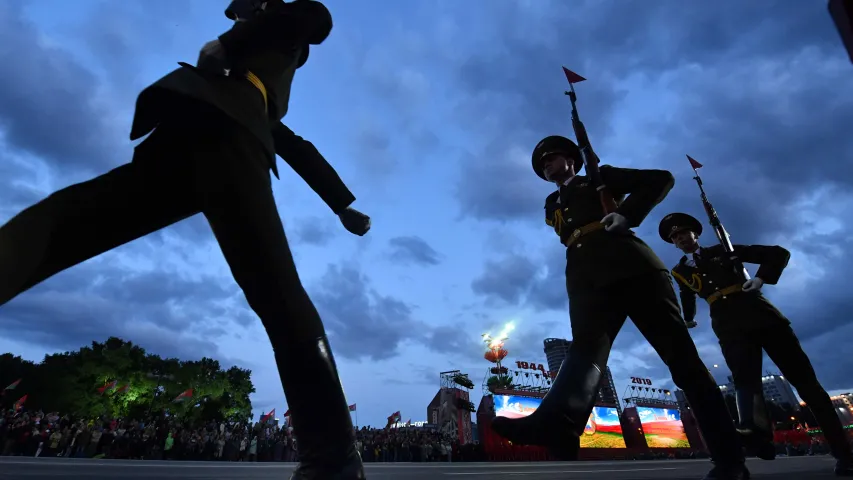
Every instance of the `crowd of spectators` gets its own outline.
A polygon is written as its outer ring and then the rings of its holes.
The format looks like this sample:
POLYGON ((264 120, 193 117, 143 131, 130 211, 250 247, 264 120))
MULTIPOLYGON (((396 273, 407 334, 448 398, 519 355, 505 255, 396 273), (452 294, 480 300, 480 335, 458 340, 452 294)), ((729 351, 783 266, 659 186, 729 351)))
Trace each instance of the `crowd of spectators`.
MULTIPOLYGON (((55 457, 131 459, 140 460, 185 460, 267 462, 296 462, 298 441, 292 434, 292 429, 268 424, 216 422, 192 425, 175 418, 161 417, 144 420, 99 418, 95 419, 79 419, 57 413, 29 412, 18 413, 6 412, 0 419, 0 455, 55 457)), ((455 437, 435 430, 416 427, 381 429, 363 427, 356 430, 356 444, 365 462, 447 462, 496 460, 485 453, 478 443, 459 445, 455 437)), ((777 454, 790 456, 826 454, 829 449, 817 436, 805 442, 777 442, 777 454)), ((625 455, 625 459, 695 458, 704 456, 703 452, 649 452, 625 455)), ((513 458, 525 452, 513 452, 513 458)))
MULTIPOLYGON (((0 420, 0 455, 55 457, 130 459, 141 460, 183 460, 273 462, 296 462, 298 439, 292 435, 292 429, 268 424, 212 422, 201 425, 191 425, 176 419, 162 417, 143 420, 117 418, 79 419, 57 413, 27 412, 16 414, 7 411, 0 420)), ((385 429, 364 427, 356 431, 357 445, 366 462, 408 462, 471 461, 479 459, 477 445, 459 446, 450 436, 416 427, 385 429)))

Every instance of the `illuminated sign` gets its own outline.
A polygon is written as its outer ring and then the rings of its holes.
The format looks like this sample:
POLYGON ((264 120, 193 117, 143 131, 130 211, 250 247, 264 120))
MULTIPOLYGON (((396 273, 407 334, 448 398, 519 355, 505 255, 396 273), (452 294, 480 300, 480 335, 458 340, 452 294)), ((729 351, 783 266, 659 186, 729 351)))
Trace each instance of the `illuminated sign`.
POLYGON ((651 379, 638 377, 630 377, 631 379, 631 383, 641 385, 650 386, 653 384, 652 383, 651 379))
POLYGON ((521 361, 517 361, 516 364, 519 369, 526 370, 537 370, 543 373, 548 373, 543 364, 531 363, 521 361))
POLYGON ((393 428, 416 427, 422 427, 428 424, 428 422, 424 421, 419 421, 415 422, 411 422, 410 424, 399 422, 395 424, 392 425, 393 428))

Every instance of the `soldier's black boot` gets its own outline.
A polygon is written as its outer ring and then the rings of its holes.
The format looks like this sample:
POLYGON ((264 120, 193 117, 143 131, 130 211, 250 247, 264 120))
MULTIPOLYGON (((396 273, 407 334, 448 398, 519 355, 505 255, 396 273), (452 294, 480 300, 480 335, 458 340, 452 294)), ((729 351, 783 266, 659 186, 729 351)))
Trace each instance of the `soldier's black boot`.
POLYGON ((821 429, 832 454, 838 460, 834 471, 836 476, 853 477, 853 454, 851 450, 849 441, 839 418, 828 394, 818 383, 809 387, 797 386, 798 392, 811 410, 821 429))
POLYGON ((324 336, 301 342, 285 342, 285 347, 275 351, 276 357, 298 448, 299 463, 292 475, 291 480, 361 480, 365 478, 361 457, 355 447, 355 435, 350 413, 327 338, 324 336))
POLYGON ((602 369, 576 348, 572 348, 552 384, 551 388, 537 409, 527 417, 516 419, 497 417, 492 422, 492 428, 497 434, 515 444, 545 446, 555 458, 565 461, 577 460, 580 448, 580 437, 585 427, 594 404, 602 376, 602 369))
POLYGON ((715 466, 704 480, 743 480, 751 477, 746 467, 742 444, 722 395, 710 373, 695 373, 683 378, 678 370, 681 387, 686 396, 715 466))
POLYGON ((735 390, 739 421, 738 432, 748 453, 764 460, 774 460, 776 456, 776 451, 773 441, 773 434, 772 425, 767 412, 765 400, 761 389, 742 387, 735 390))
POLYGON ((839 459, 836 464, 834 472, 836 476, 849 477, 853 477, 853 458, 846 459, 839 459))

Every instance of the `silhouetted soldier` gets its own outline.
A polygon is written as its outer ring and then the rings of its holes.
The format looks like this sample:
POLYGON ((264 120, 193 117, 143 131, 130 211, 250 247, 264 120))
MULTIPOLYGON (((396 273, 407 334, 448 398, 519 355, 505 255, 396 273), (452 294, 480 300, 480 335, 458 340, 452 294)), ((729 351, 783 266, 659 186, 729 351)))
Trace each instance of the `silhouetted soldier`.
POLYGON ((548 446, 558 458, 573 460, 577 458, 581 435, 595 403, 598 388, 615 338, 629 316, 670 369, 674 383, 686 393, 716 466, 705 478, 738 480, 748 478, 741 445, 722 395, 699 355, 680 314, 678 302, 666 267, 648 246, 628 229, 640 225, 647 215, 667 194, 674 184, 673 176, 668 171, 630 169, 601 166, 602 181, 616 198, 617 210, 605 216, 598 192, 588 178, 575 175, 584 166, 577 145, 566 137, 550 136, 541 141, 534 150, 532 158, 533 169, 542 179, 558 185, 558 190, 546 197, 544 217, 566 247, 566 285, 569 301, 573 341, 569 352, 550 390, 534 413, 522 419, 495 418, 492 425, 495 432, 515 443, 548 446))
POLYGON ((768 460, 775 458, 772 423, 766 409, 762 380, 763 351, 767 354, 813 412, 837 461, 835 471, 838 476, 853 476, 853 456, 843 427, 830 398, 817 379, 816 373, 786 317, 760 292, 764 284, 775 285, 789 262, 790 253, 780 246, 734 245, 733 254, 727 254, 721 245, 700 246, 699 238, 703 230, 701 222, 688 214, 673 213, 664 217, 659 226, 659 235, 665 242, 672 243, 686 254, 671 271, 678 285, 685 320, 695 327, 696 295, 709 303, 712 328, 718 338, 726 363, 731 371, 735 387, 740 431, 749 450, 757 456, 768 460), (732 258, 740 262, 760 265, 755 277, 745 282, 732 258))
POLYGON ((92 180, 64 188, 17 215, 0 228, 0 305, 62 270, 196 214, 204 213, 236 280, 270 336, 299 447, 300 462, 292 479, 354 480, 364 478, 348 408, 322 321, 300 282, 273 197, 269 170, 276 174, 275 155, 280 155, 330 207, 350 232, 363 236, 371 226, 368 217, 348 207, 356 200, 332 168, 312 144, 298 136, 279 121, 287 112, 293 75, 308 59, 309 45, 322 44, 332 29, 331 13, 318 1, 300 0, 294 2, 237 0, 225 12, 235 26, 203 48, 196 67, 185 64, 145 89, 138 97, 130 139, 151 135, 136 147, 132 161, 92 180))

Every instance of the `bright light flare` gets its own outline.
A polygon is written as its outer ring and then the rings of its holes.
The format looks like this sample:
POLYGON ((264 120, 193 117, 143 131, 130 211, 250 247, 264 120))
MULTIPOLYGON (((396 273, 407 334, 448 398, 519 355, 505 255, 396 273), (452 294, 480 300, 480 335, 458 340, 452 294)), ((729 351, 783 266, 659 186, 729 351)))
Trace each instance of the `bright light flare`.
POLYGON ((483 340, 488 350, 494 350, 502 348, 505 341, 509 338, 509 334, 516 328, 514 322, 508 322, 497 335, 493 337, 488 333, 483 334, 483 340))

